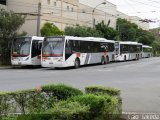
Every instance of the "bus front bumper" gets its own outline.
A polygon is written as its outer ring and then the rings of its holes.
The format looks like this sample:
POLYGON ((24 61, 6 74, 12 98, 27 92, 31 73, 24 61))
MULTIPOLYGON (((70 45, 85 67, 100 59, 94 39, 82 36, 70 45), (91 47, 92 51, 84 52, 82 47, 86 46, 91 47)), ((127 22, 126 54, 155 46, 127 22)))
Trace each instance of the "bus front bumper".
POLYGON ((42 61, 41 64, 42 67, 52 68, 56 68, 54 67, 60 68, 67 67, 65 62, 53 62, 45 61, 47 62, 42 61))

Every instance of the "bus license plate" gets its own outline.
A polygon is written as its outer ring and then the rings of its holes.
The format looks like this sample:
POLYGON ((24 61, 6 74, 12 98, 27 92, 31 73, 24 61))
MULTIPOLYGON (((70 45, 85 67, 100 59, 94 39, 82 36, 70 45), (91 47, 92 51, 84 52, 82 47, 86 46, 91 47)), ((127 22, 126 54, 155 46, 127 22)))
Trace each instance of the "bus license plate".
POLYGON ((21 62, 18 62, 18 65, 21 65, 21 62))

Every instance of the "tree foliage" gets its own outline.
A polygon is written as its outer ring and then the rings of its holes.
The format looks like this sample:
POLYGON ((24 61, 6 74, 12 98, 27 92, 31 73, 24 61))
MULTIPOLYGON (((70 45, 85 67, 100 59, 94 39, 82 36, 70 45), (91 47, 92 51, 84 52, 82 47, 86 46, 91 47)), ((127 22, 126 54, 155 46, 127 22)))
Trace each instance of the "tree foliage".
POLYGON ((119 33, 120 40, 125 41, 135 41, 136 39, 136 31, 138 28, 138 26, 136 24, 128 22, 127 20, 123 19, 117 19, 117 24, 116 28, 119 33))
MULTIPOLYGON (((14 13, 10 11, 10 12, 3 10, 5 9, 0 9, 0 51, 1 57, 5 55, 3 54, 9 54, 10 52, 10 46, 11 42, 17 35, 17 30, 22 26, 25 21, 25 17, 21 15, 17 14, 14 13)), ((9 59, 8 56, 7 59, 9 59)))
POLYGON ((41 29, 41 35, 44 36, 53 36, 62 35, 65 33, 63 31, 59 30, 59 28, 53 24, 51 23, 47 23, 49 22, 45 23, 44 25, 41 29))
POLYGON ((152 44, 154 56, 160 56, 160 39, 159 28, 154 28, 156 29, 151 29, 150 32, 155 36, 155 40, 152 44))
POLYGON ((66 27, 65 30, 65 34, 68 35, 82 37, 103 37, 107 39, 116 39, 116 37, 118 34, 118 32, 112 28, 110 27, 107 26, 109 25, 105 25, 104 22, 100 22, 102 23, 98 23, 95 27, 95 28, 88 27, 84 26, 80 26, 78 25, 74 27, 66 27))
POLYGON ((16 14, 12 12, 8 12, 3 9, 1 9, 0 12, 0 44, 2 48, 2 46, 5 47, 9 44, 7 43, 10 42, 17 34, 17 30, 21 27, 24 22, 25 22, 24 17, 23 17, 20 15, 16 14))
POLYGON ((103 37, 103 33, 102 35, 101 31, 99 31, 90 27, 82 26, 76 25, 78 26, 72 27, 66 27, 65 30, 65 34, 70 36, 85 37, 103 37))
POLYGON ((116 28, 119 33, 119 36, 120 40, 125 41, 136 41, 140 43, 142 43, 146 45, 150 45, 154 42, 155 38, 154 36, 151 32, 140 29, 142 28, 138 28, 138 26, 134 23, 132 23, 124 19, 119 19, 121 18, 117 19, 117 24, 116 28))
POLYGON ((111 39, 115 40, 118 34, 118 32, 114 29, 110 27, 108 27, 109 25, 109 23, 106 25, 104 22, 103 20, 102 22, 97 24, 96 26, 96 30, 100 31, 103 35, 103 37, 107 39, 111 39))

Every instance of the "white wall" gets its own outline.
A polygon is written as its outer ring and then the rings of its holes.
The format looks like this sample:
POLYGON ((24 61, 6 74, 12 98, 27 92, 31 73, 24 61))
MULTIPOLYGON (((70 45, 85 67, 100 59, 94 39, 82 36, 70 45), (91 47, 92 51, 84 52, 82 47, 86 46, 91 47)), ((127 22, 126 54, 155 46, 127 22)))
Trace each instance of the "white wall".
POLYGON ((15 12, 16 13, 36 13, 38 10, 38 4, 39 0, 25 0, 27 1, 19 0, 8 0, 7 4, 8 6, 8 10, 11 10, 15 12))
POLYGON ((99 9, 95 11, 97 11, 100 10, 106 12, 106 14, 101 12, 99 16, 97 14, 97 19, 100 19, 98 20, 99 22, 102 21, 104 18, 104 22, 105 20, 107 25, 109 19, 110 21, 110 27, 116 28, 116 21, 117 17, 116 16, 117 14, 116 5, 113 4, 109 2, 104 0, 94 0, 94 3, 93 0, 79 0, 80 3, 88 6, 92 7, 92 8, 91 12, 95 7, 97 8, 95 9, 99 9), (105 1, 106 3, 106 5, 104 5, 102 4, 100 3, 104 2, 105 1), (98 4, 99 6, 97 6, 98 4), (106 19, 105 17, 106 15, 106 19), (101 5, 99 5, 100 4, 101 4, 101 5))

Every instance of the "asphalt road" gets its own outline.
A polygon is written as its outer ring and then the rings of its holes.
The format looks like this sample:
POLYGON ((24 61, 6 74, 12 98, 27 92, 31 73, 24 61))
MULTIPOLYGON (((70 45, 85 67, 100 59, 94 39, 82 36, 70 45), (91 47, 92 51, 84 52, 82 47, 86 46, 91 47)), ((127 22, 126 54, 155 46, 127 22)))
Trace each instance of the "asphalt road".
POLYGON ((37 68, 35 69, 27 68, 1 69, 0 72, 0 91, 12 91, 25 89, 34 88, 43 85, 54 83, 65 83, 74 87, 84 90, 84 87, 92 85, 97 85, 113 87, 117 88, 121 90, 121 95, 123 99, 123 112, 156 112, 160 113, 160 58, 149 58, 147 59, 142 59, 138 61, 134 61, 124 62, 113 63, 106 65, 86 66, 79 69, 57 69, 37 68))

